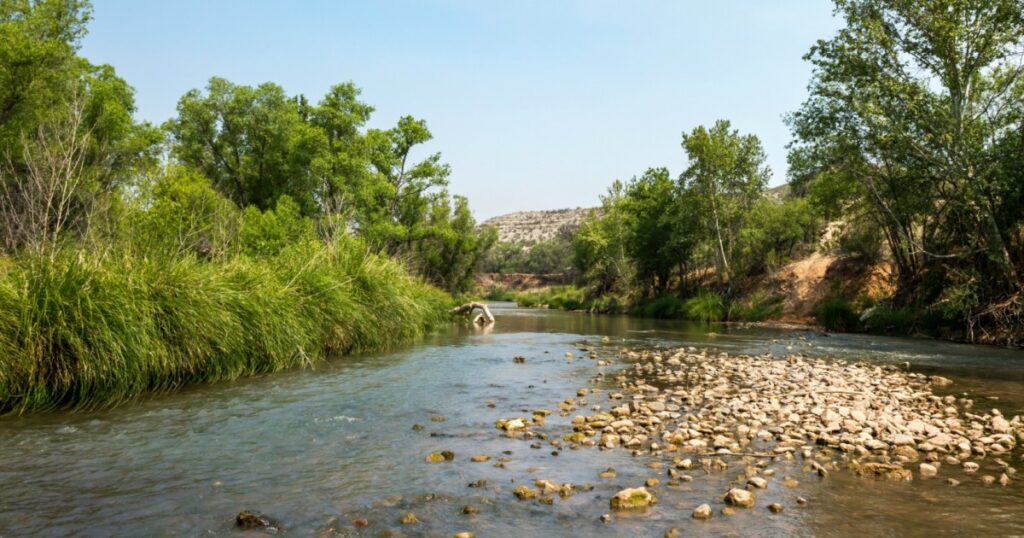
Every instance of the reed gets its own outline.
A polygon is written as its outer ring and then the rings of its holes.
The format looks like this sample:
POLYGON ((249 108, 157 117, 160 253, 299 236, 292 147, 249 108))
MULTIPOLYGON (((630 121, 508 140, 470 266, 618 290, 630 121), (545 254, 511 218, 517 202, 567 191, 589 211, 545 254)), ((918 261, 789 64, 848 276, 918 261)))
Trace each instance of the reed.
POLYGON ((25 255, 0 260, 0 412, 20 412, 56 407, 90 407, 111 405, 154 392, 168 391, 189 384, 220 381, 311 364, 329 355, 384 349, 421 335, 446 320, 452 301, 448 295, 413 278, 392 260, 366 253, 356 242, 327 245, 312 242, 293 246, 274 257, 239 257, 223 262, 210 262, 188 257, 92 254, 79 250, 62 252, 52 258, 25 255))

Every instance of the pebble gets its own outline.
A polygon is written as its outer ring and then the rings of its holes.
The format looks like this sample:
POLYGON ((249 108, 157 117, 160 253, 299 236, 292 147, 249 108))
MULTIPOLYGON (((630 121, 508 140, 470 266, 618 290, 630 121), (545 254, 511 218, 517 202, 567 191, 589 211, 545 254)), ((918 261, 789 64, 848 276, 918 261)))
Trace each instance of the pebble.
POLYGON ((709 504, 702 504, 694 509, 692 513, 692 518, 702 520, 710 519, 712 516, 712 510, 709 504))

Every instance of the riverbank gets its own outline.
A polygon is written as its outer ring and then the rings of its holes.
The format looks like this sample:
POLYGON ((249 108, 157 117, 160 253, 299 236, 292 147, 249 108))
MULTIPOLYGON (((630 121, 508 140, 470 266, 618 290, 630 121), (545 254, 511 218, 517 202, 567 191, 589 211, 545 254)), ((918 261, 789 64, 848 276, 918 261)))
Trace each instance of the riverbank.
MULTIPOLYGON (((536 285, 516 288, 497 285, 478 287, 477 293, 490 300, 511 301, 522 307, 535 307, 608 314, 625 314, 656 319, 675 319, 704 322, 753 323, 783 328, 798 327, 824 331, 932 338, 954 342, 1012 347, 1021 347, 1024 343, 1012 325, 984 324, 982 317, 972 318, 969 323, 952 312, 935 309, 913 310, 894 307, 891 299, 895 291, 891 264, 885 261, 869 261, 862 258, 815 252, 769 273, 735 282, 727 294, 716 294, 713 276, 704 275, 699 293, 687 296, 672 294, 646 298, 609 294, 594 297, 585 289, 571 284, 550 286, 525 277, 518 280, 536 285)), ((492 278, 486 282, 500 282, 492 278)))
POLYGON ((58 407, 108 406, 146 394, 172 390, 189 384, 213 382, 314 364, 328 355, 385 349, 421 335, 449 318, 450 296, 409 276, 397 263, 345 242, 326 245, 320 242, 294 246, 275 256, 255 258, 241 256, 222 262, 202 261, 193 256, 179 258, 73 251, 60 252, 54 258, 26 256, 0 259, 0 412, 23 412, 58 407))

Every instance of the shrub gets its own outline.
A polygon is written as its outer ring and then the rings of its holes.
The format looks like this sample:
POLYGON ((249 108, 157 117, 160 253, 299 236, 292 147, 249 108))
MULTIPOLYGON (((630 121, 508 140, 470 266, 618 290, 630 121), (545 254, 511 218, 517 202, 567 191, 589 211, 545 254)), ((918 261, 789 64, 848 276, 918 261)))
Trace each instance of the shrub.
POLYGON ((783 310, 783 298, 779 296, 772 296, 763 290, 757 290, 741 301, 731 306, 729 313, 729 318, 735 320, 739 320, 751 322, 764 320, 777 317, 781 315, 783 310))
POLYGON ((724 306, 721 298, 716 294, 709 292, 703 292, 687 300, 683 305, 686 317, 691 320, 706 323, 708 323, 722 320, 724 316, 724 306))
POLYGON ((814 312, 817 322, 826 329, 832 331, 847 331, 854 330, 858 324, 858 318, 849 302, 838 295, 830 295, 822 300, 815 308, 814 312))
POLYGON ((665 295, 654 299, 638 306, 635 311, 644 317, 663 319, 683 318, 685 314, 684 304, 682 300, 675 296, 665 295))
POLYGON ((910 332, 915 324, 915 316, 911 311, 902 309, 896 309, 889 305, 878 305, 865 312, 863 323, 865 329, 869 332, 896 334, 906 334, 910 332))

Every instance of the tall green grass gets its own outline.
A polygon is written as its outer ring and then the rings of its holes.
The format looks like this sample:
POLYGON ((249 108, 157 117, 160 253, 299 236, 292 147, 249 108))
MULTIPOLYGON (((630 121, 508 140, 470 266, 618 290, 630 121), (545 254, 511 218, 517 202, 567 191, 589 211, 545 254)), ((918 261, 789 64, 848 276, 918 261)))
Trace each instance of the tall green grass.
POLYGON ((422 334, 447 319, 451 300, 447 295, 412 278, 394 261, 367 254, 357 246, 343 243, 330 246, 310 243, 292 247, 277 256, 257 259, 241 257, 222 263, 203 262, 192 257, 97 256, 78 251, 61 253, 54 259, 27 256, 0 260, 0 412, 18 412, 56 407, 103 406, 128 400, 145 393, 171 390, 186 384, 224 380, 312 363, 328 354, 383 349, 422 334))

